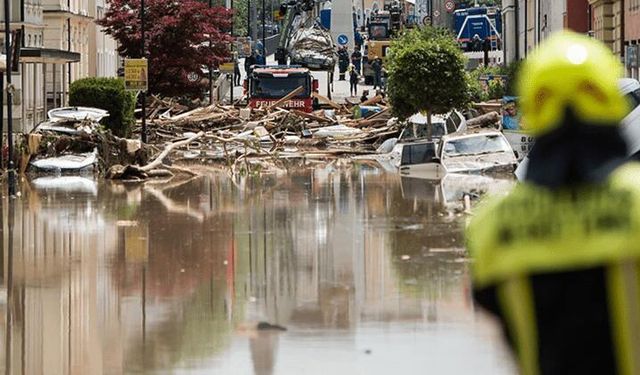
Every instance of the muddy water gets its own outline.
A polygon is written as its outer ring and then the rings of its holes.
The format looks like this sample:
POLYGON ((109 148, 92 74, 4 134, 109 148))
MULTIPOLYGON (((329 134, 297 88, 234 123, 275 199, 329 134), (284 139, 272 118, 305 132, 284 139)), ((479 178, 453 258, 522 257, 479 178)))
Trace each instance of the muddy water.
POLYGON ((464 219, 456 202, 465 187, 458 182, 436 183, 389 174, 365 165, 300 163, 273 175, 233 178, 211 171, 184 183, 126 184, 97 183, 81 179, 54 180, 40 179, 22 184, 22 198, 2 201, 2 251, 0 305, 0 363, 7 374, 182 374, 513 374, 513 366, 495 328, 473 308, 470 296, 468 262, 464 253, 461 230, 464 219), (259 322, 282 326, 287 330, 255 328, 259 322))

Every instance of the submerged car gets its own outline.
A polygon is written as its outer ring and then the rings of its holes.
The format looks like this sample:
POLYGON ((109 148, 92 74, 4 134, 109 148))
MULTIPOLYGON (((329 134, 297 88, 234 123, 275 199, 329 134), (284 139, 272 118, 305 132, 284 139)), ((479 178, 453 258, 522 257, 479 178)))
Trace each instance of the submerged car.
MULTIPOLYGON (((445 115, 432 115, 432 138, 440 138, 445 135, 466 130, 466 118, 459 112, 455 110, 445 115)), ((427 139, 428 135, 428 123, 427 118, 424 114, 417 113, 410 117, 407 122, 399 137, 398 142, 410 142, 420 140, 427 139)))
MULTIPOLYGON (((403 148, 407 145, 424 142, 428 139, 428 130, 427 117, 419 113, 410 117, 405 125, 398 138, 391 138, 385 141, 377 150, 380 155, 377 159, 385 168, 394 169, 399 168, 403 148)), ((438 140, 446 135, 458 132, 464 132, 467 128, 466 118, 459 112, 455 110, 445 115, 432 115, 432 139, 438 140)))
POLYGON ((456 133, 442 137, 441 142, 426 142, 407 144, 403 149, 400 164, 400 173, 418 173, 423 174, 428 178, 442 178, 448 173, 478 173, 513 172, 518 162, 513 150, 501 132, 492 130, 481 130, 470 133, 456 133))
MULTIPOLYGON (((100 125, 98 121, 110 115, 106 110, 89 107, 64 107, 60 108, 55 108, 48 111, 48 120, 39 124, 30 133, 40 137, 44 136, 57 138, 61 136, 76 135, 89 135, 95 132, 100 125)), ((56 155, 34 155, 29 164, 32 171, 39 172, 91 172, 98 161, 98 152, 96 148, 83 150, 75 150, 78 152, 66 152, 56 155)))

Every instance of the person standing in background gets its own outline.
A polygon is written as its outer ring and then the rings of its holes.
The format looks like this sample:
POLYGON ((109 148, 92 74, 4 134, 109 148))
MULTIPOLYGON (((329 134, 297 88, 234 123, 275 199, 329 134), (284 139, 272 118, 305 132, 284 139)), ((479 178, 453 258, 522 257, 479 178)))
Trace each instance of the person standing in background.
POLYGON ((352 64, 349 68, 349 72, 350 80, 349 78, 350 86, 350 94, 353 98, 357 96, 357 87, 359 79, 359 75, 357 71, 353 65, 352 64))
POLYGON ((353 53, 351 55, 351 63, 354 67, 358 75, 361 74, 361 70, 362 54, 359 49, 355 49, 353 53))
POLYGON ((339 48, 338 52, 339 68, 339 80, 344 81, 345 79, 345 73, 346 73, 349 66, 349 55, 348 50, 346 46, 344 46, 339 48))

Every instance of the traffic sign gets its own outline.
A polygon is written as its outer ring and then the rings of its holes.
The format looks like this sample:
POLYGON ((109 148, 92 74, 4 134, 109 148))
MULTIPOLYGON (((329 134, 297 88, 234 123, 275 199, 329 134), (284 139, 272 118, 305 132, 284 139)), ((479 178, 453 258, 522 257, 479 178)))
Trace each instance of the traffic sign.
POLYGON ((125 59, 124 63, 125 89, 135 91, 148 91, 148 60, 143 58, 144 59, 125 59))
POLYGON ((233 73, 234 69, 234 63, 232 62, 227 62, 219 65, 219 69, 221 72, 228 73, 233 73))
POLYGON ((433 14, 434 18, 438 18, 440 16, 440 12, 438 10, 434 10, 433 14))
POLYGON ((338 34, 337 40, 338 44, 343 45, 349 44, 348 43, 349 41, 348 37, 344 34, 340 34, 339 36, 338 34))
POLYGON ((187 74, 187 78, 189 82, 197 82, 200 78, 200 76, 195 72, 191 72, 187 74))
POLYGON ((445 3, 445 8, 447 12, 451 13, 455 10, 456 6, 454 1, 452 0, 447 0, 445 3))

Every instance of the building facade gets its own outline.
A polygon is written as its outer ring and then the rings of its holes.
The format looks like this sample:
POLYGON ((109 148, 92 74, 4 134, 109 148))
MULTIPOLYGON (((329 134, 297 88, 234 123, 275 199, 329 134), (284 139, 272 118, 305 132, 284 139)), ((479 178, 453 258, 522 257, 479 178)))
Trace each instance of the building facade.
POLYGON ((640 78, 640 65, 638 57, 638 53, 640 49, 640 0, 627 0, 624 5, 624 18, 623 22, 624 26, 625 53, 624 57, 625 64, 627 71, 627 75, 636 79, 640 78))
MULTIPOLYGON (((69 84, 77 79, 92 76, 116 76, 118 61, 115 42, 101 31, 95 20, 103 16, 105 8, 105 0, 11 0, 11 30, 20 30, 22 34, 21 55, 17 69, 12 76, 12 84, 17 88, 14 96, 13 115, 14 132, 27 132, 46 118, 47 109, 67 105, 69 84)), ((4 18, 4 8, 0 3, 0 7, 4 18)), ((4 44, 4 32, 0 37, 4 44)))
POLYGON ((540 42, 555 32, 564 29, 569 29, 582 33, 589 33, 592 26, 592 8, 587 0, 503 0, 502 6, 504 50, 506 63, 525 58, 540 42))

